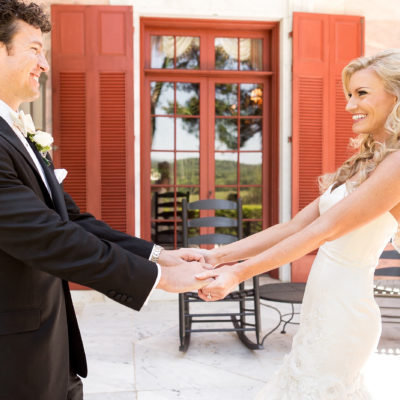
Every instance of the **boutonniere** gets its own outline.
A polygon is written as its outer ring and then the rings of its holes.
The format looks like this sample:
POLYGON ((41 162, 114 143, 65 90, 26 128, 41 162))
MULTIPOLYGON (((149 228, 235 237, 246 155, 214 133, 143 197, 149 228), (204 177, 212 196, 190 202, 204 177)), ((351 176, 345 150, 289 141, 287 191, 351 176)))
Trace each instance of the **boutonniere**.
POLYGON ((17 115, 17 117, 14 122, 17 127, 22 133, 25 137, 29 139, 35 146, 42 156, 47 165, 50 165, 50 161, 46 158, 46 154, 51 150, 51 146, 54 140, 51 134, 43 131, 37 130, 36 129, 31 116, 29 114, 25 114, 22 110, 17 115))

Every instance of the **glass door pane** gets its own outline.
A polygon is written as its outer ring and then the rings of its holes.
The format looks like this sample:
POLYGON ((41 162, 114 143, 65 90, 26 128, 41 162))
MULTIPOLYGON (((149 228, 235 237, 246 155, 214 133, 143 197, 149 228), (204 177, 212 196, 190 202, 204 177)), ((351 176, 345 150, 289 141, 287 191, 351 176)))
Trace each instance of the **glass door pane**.
POLYGON ((181 213, 183 197, 190 201, 196 201, 199 197, 200 173, 200 136, 199 83, 182 82, 154 81, 150 83, 151 135, 151 171, 150 176, 151 198, 151 229, 152 241, 167 248, 182 247, 181 213))
POLYGON ((243 204, 244 232, 245 237, 262 229, 262 167, 263 161, 262 157, 263 151, 262 131, 263 123, 263 84, 255 83, 231 82, 233 83, 215 83, 214 88, 215 109, 214 140, 214 150, 215 170, 214 183, 215 197, 230 200, 235 200, 240 196, 243 204))

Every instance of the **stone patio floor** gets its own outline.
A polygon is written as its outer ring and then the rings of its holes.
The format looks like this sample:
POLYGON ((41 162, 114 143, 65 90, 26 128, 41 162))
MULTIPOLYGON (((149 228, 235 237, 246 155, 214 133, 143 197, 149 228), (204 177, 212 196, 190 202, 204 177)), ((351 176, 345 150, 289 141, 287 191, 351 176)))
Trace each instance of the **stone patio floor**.
MULTIPOLYGON (((193 333, 190 346, 185 354, 179 351, 178 322, 178 295, 156 291, 149 303, 140 312, 136 312, 108 299, 95 291, 73 291, 73 297, 88 359, 89 376, 84 381, 85 400, 173 400, 178 399, 205 400, 226 400, 253 399, 257 392, 280 365, 284 356, 290 349, 293 336, 298 328, 294 325, 288 326, 286 335, 277 330, 266 340, 263 350, 251 351, 239 341, 235 333, 193 333)), ((400 399, 400 325, 385 324, 378 349, 371 359, 366 370, 366 380, 376 400, 400 399)), ((262 306, 262 328, 265 333, 277 323, 277 315, 275 311, 262 306)), ((228 304, 201 304, 196 305, 197 309, 225 307, 228 304)), ((277 304, 282 311, 289 310, 289 305, 277 304)))

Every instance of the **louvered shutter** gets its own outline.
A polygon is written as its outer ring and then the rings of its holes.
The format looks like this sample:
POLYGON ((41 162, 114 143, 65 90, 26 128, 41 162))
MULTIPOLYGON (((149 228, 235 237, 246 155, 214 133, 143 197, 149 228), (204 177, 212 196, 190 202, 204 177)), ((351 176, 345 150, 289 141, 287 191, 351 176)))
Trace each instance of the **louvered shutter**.
MULTIPOLYGON (((352 132, 351 127, 352 123, 350 115, 344 110, 346 103, 341 84, 341 71, 350 60, 363 54, 364 45, 363 36, 364 22, 362 17, 301 13, 293 13, 293 127, 292 178, 292 216, 319 196, 317 177, 324 173, 332 172, 348 158, 351 153, 348 145, 352 132)), ((292 281, 306 281, 314 255, 308 255, 292 264, 292 281)))
POLYGON ((69 173, 64 185, 80 207, 110 224, 113 228, 134 234, 134 166, 133 109, 133 40, 132 7, 102 6, 52 5, 53 30, 52 35, 53 118, 53 130, 56 147, 54 155, 56 165, 67 169, 69 173))

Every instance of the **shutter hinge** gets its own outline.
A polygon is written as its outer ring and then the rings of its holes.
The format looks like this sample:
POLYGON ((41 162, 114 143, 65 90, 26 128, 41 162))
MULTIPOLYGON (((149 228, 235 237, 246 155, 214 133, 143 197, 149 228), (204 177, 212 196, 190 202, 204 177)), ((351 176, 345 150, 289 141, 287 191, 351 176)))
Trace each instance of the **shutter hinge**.
POLYGON ((292 136, 289 136, 287 140, 288 140, 288 143, 292 143, 292 136))
POLYGON ((288 36, 289 38, 293 38, 293 31, 289 32, 288 36))

